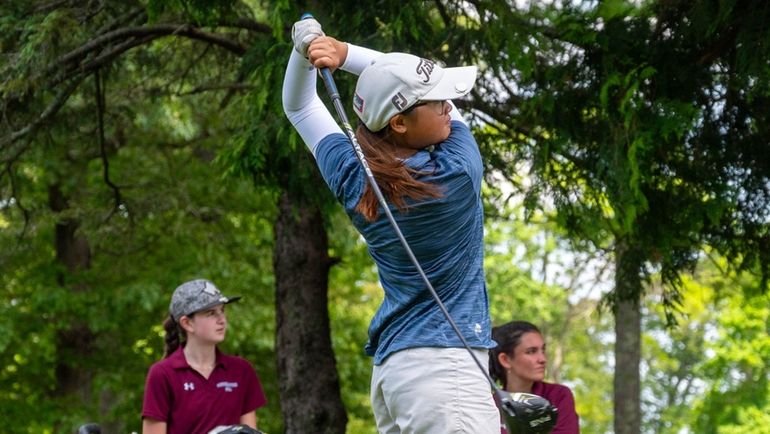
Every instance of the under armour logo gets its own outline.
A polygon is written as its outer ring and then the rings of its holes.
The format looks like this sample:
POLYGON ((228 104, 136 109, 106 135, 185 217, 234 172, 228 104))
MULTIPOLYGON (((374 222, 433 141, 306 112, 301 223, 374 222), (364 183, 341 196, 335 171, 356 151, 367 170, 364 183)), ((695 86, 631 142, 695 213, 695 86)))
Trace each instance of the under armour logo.
POLYGON ((202 282, 203 286, 202 291, 210 295, 216 296, 220 295, 219 291, 215 286, 209 285, 208 286, 208 282, 204 281, 202 282))
POLYGON ((183 385, 185 391, 190 391, 195 389, 194 384, 195 383, 189 382, 185 382, 183 385))

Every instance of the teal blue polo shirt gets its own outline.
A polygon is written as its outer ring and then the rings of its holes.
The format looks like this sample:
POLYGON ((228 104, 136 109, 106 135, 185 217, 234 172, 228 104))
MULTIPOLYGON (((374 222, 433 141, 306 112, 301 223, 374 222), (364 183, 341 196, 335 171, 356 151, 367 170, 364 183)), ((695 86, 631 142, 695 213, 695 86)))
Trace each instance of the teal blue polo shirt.
MULTIPOLYGON (((439 186, 444 196, 413 203, 404 213, 390 206, 398 225, 431 283, 469 344, 476 348, 493 348, 483 265, 483 211, 480 197, 483 167, 477 144, 464 122, 452 121, 451 133, 448 139, 429 150, 422 150, 403 162, 421 173, 416 178, 439 186)), ((374 357, 374 364, 381 364, 388 355, 403 349, 417 347, 461 347, 462 343, 438 307, 382 211, 375 222, 367 222, 355 209, 365 188, 366 177, 346 135, 334 133, 321 140, 316 150, 316 159, 321 172, 329 187, 367 243, 369 252, 377 267, 384 298, 369 326, 366 353, 374 357)))

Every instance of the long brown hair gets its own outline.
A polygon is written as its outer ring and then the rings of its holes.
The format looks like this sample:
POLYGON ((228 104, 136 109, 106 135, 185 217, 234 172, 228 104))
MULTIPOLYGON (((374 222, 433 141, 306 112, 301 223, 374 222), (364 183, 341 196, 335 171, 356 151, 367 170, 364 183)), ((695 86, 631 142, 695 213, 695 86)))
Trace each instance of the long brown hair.
MULTIPOLYGON (((410 168, 395 156, 395 148, 390 139, 390 130, 389 126, 378 132, 372 132, 364 125, 359 125, 356 131, 356 137, 363 151, 375 179, 385 198, 401 212, 409 207, 405 199, 417 200, 442 197, 442 193, 439 186, 415 179, 415 175, 426 174, 410 168)), ((363 215, 366 220, 370 222, 377 219, 379 212, 379 203, 373 190, 367 181, 364 192, 355 210, 363 215)))
POLYGON ((180 345, 186 341, 186 333, 181 328, 179 324, 169 315, 164 321, 163 326, 165 331, 164 344, 164 358, 166 358, 172 354, 180 345))

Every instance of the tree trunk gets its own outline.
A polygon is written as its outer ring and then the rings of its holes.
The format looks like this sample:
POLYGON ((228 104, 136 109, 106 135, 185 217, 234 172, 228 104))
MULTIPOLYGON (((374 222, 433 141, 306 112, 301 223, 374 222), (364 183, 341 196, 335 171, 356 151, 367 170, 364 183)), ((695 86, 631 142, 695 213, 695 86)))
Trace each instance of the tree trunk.
MULTIPOLYGON (((56 351, 57 355, 55 372, 56 378, 56 386, 52 393, 53 397, 79 400, 76 405, 82 405, 91 401, 93 373, 84 367, 82 362, 92 355, 96 336, 89 328, 87 323, 81 319, 74 318, 69 320, 68 327, 57 330, 56 343, 56 351)), ((88 289, 80 286, 69 286, 66 275, 90 268, 91 262, 91 253, 88 240, 77 232, 79 224, 77 220, 70 218, 62 218, 57 221, 55 228, 55 241, 56 261, 64 267, 57 277, 58 284, 75 292, 84 291, 88 289)), ((68 200, 57 184, 49 187, 49 207, 56 215, 69 209, 68 200)))
POLYGON ((615 303, 613 310, 615 317, 616 340, 615 348, 614 397, 614 424, 615 434, 639 434, 641 429, 640 386, 640 375, 639 370, 641 354, 641 316, 639 306, 642 284, 640 273, 641 262, 633 251, 629 250, 625 242, 620 242, 616 251, 615 303))
POLYGON ((327 239, 320 210, 299 194, 285 189, 279 201, 279 216, 275 225, 274 269, 276 281, 276 311, 277 327, 276 346, 280 401, 286 434, 325 433, 345 434, 347 417, 341 397, 335 359, 331 343, 328 307, 328 272, 333 262, 327 253, 327 239))

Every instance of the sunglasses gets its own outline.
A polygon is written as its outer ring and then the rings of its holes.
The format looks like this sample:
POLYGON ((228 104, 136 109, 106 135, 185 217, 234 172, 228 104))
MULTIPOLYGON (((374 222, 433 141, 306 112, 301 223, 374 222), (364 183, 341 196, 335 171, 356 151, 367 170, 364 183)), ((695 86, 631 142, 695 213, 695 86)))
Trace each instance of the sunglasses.
POLYGON ((447 101, 445 100, 435 100, 433 101, 419 101, 404 111, 403 114, 408 114, 418 107, 427 106, 431 108, 437 115, 441 115, 445 113, 447 101))

